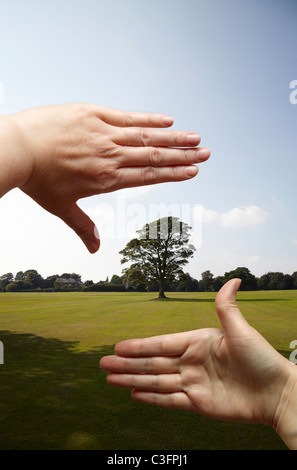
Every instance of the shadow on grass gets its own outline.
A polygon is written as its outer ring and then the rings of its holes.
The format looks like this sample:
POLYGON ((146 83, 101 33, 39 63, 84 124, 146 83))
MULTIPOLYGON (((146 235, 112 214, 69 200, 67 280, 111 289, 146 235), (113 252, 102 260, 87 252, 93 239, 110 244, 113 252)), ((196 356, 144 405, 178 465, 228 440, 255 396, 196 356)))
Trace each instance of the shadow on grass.
POLYGON ((64 449, 147 450, 167 449, 171 450, 208 449, 287 449, 272 429, 261 425, 247 425, 230 423, 208 419, 189 412, 148 406, 133 401, 130 397, 130 391, 109 386, 106 382, 106 374, 99 369, 99 360, 104 355, 113 354, 113 345, 102 345, 87 351, 78 351, 79 342, 73 341, 64 341, 54 338, 46 338, 30 334, 23 334, 7 331, 0 331, 0 338, 4 346, 4 364, 0 366, 0 449, 24 449, 37 450, 64 449))
POLYGON ((157 298, 146 300, 145 301, 151 302, 151 301, 170 302, 209 302, 214 303, 214 298, 204 298, 200 299, 194 298, 177 298, 168 297, 164 298, 160 298, 162 299, 157 298))
MULTIPOLYGON (((214 303, 215 299, 215 295, 214 297, 208 298, 183 298, 175 297, 177 298, 169 297, 164 298, 166 299, 153 298, 155 299, 143 300, 146 302, 156 301, 167 302, 171 301, 172 302, 197 302, 201 303, 206 302, 214 303)), ((289 299, 275 298, 253 298, 247 299, 237 298, 238 303, 239 302, 256 302, 281 301, 285 301, 289 299)))

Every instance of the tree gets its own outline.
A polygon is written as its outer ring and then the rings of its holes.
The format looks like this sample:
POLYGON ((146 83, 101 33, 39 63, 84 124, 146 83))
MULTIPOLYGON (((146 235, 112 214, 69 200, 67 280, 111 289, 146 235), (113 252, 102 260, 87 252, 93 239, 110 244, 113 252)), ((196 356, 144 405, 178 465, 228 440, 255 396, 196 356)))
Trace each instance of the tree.
POLYGON ((124 276, 119 276, 115 274, 113 274, 113 276, 111 278, 110 283, 113 284, 117 285, 121 285, 123 284, 124 276))
POLYGON ((296 271, 291 275, 293 284, 292 288, 295 289, 297 289, 297 271, 296 271))
POLYGON ((73 279, 77 281, 81 281, 81 275, 74 273, 64 273, 60 276, 58 277, 62 278, 73 279))
MULTIPOLYGON (((268 272, 260 277, 258 280, 259 289, 264 290, 275 290, 294 289, 294 272, 291 276, 287 274, 283 274, 282 272, 268 272)), ((297 287, 297 283, 296 285, 295 289, 297 287)))
POLYGON ((136 232, 139 234, 138 238, 132 239, 120 253, 123 257, 121 264, 131 261, 132 265, 123 271, 129 281, 130 274, 133 273, 132 277, 135 285, 146 283, 147 285, 157 280, 159 287, 159 299, 166 298, 164 290, 166 281, 169 283, 176 281, 177 277, 183 274, 182 267, 188 263, 188 259, 193 256, 195 249, 193 245, 189 244, 189 232, 191 228, 189 225, 181 221, 176 217, 165 217, 147 224, 141 229, 136 232))
POLYGON ((180 276, 179 282, 177 288, 178 291, 187 292, 196 292, 198 291, 199 283, 197 280, 192 277, 189 273, 185 273, 180 276))
POLYGON ((49 289, 53 289, 54 287, 54 283, 59 276, 58 274, 54 275, 51 275, 46 278, 43 283, 44 284, 44 288, 49 289))
POLYGON ((0 278, 0 290, 6 291, 5 290, 7 285, 13 281, 14 277, 12 273, 5 273, 7 274, 3 274, 0 278))
POLYGON ((15 281, 25 280, 26 276, 24 272, 22 271, 20 271, 16 273, 15 277, 15 281))
POLYGON ((213 290, 213 274, 208 270, 201 274, 202 279, 199 284, 201 289, 201 290, 206 291, 208 292, 213 290))
POLYGON ((224 284, 224 277, 222 276, 218 276, 213 279, 213 291, 218 292, 224 284))
POLYGON ((234 270, 226 273, 225 273, 224 277, 224 281, 226 282, 231 279, 234 278, 240 278, 242 281, 240 286, 240 290, 247 291, 253 290, 257 290, 258 285, 257 278, 250 272, 248 268, 244 267, 239 267, 234 270))
POLYGON ((258 286, 260 290, 268 290, 269 288, 270 281, 272 277, 274 274, 273 272, 269 272, 265 274, 264 274, 258 278, 258 286))
POLYGON ((34 289, 38 288, 39 287, 43 287, 43 279, 42 277, 36 270, 32 269, 24 272, 25 277, 24 280, 25 281, 34 289))
POLYGON ((284 277, 284 289, 293 289, 293 279, 291 275, 287 274, 285 274, 284 277))
POLYGON ((23 280, 20 280, 9 283, 6 287, 6 291, 9 292, 17 292, 27 290, 32 290, 32 285, 29 281, 23 280))
POLYGON ((293 283, 291 276, 286 275, 281 272, 273 272, 275 273, 270 273, 272 274, 268 285, 268 289, 275 290, 280 290, 289 289, 292 287, 293 283))

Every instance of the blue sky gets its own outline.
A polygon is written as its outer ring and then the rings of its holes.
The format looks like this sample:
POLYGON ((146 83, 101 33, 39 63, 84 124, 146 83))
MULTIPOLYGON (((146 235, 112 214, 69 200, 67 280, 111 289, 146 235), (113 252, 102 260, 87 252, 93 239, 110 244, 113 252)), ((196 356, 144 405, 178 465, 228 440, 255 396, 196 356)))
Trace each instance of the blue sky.
POLYGON ((210 160, 199 166, 199 175, 191 181, 138 188, 85 199, 79 203, 95 221, 101 234, 101 249, 96 255, 90 255, 75 234, 57 218, 45 212, 19 190, 13 190, 0 200, 2 227, 0 235, 0 273, 36 268, 43 276, 65 272, 80 272, 84 280, 91 279, 98 281, 121 271, 119 250, 125 246, 133 234, 125 228, 141 228, 143 220, 140 213, 149 218, 157 206, 161 207, 160 215, 181 215, 183 207, 190 208, 191 217, 203 213, 202 231, 195 231, 193 240, 198 249, 186 269, 190 274, 199 279, 202 271, 209 269, 217 276, 238 266, 246 266, 257 276, 271 270, 291 273, 297 270, 296 158, 297 138, 297 106, 290 102, 290 83, 297 78, 297 3, 293 0, 149 0, 62 0, 42 1, 0 0, 0 79, 3 89, 3 101, 0 105, 0 114, 7 114, 42 105, 76 102, 90 102, 113 108, 135 111, 168 113, 175 118, 174 129, 199 132, 202 139, 201 145, 209 147, 212 153, 210 160))

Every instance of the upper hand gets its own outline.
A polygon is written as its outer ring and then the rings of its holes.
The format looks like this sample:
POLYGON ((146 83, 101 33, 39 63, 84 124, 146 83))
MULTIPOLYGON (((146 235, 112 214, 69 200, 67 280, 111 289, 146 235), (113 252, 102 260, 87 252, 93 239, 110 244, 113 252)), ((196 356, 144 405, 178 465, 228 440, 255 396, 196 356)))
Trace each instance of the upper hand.
POLYGON ((196 147, 200 142, 199 134, 179 131, 166 131, 162 128, 170 127, 173 123, 173 119, 163 115, 119 111, 90 104, 71 104, 36 108, 13 115, 23 137, 24 158, 31 158, 31 169, 25 182, 19 187, 43 207, 63 220, 80 236, 90 252, 98 251, 100 242, 96 236, 95 225, 76 203, 78 199, 123 188, 167 182, 180 181, 191 178, 197 174, 198 169, 194 164, 208 160, 210 153, 208 149, 196 147))

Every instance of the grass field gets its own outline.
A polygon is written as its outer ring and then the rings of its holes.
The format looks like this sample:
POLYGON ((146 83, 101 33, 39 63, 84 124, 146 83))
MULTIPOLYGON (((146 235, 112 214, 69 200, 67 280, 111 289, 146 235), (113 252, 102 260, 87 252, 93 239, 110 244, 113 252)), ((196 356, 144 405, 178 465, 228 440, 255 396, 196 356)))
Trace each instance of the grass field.
MULTIPOLYGON (((0 366, 0 449, 99 449, 113 450, 136 449, 146 450, 233 449, 287 449, 273 430, 263 425, 252 425, 231 423, 212 420, 186 411, 159 408, 134 402, 130 397, 130 391, 111 387, 106 382, 106 374, 99 369, 98 362, 103 355, 112 354, 114 344, 121 340, 136 337, 143 337, 189 330, 198 328, 219 326, 214 307, 215 293, 170 293, 170 301, 154 302, 155 294, 141 293, 0 293, 0 339, 4 345, 4 364, 0 366)), ((238 303, 247 320, 280 352, 288 358, 291 351, 289 347, 291 341, 297 338, 297 291, 267 291, 263 292, 238 292, 238 303)))

